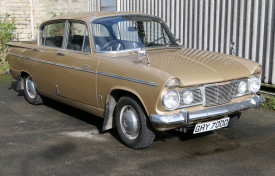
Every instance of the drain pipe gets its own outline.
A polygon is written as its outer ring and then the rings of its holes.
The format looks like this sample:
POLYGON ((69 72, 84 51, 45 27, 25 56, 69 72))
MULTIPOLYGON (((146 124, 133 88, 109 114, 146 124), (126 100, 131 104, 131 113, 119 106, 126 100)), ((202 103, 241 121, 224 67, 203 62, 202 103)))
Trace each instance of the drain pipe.
POLYGON ((30 5, 30 16, 31 30, 31 39, 35 38, 34 37, 34 29, 33 14, 33 8, 32 4, 33 6, 33 1, 31 0, 29 1, 30 5))

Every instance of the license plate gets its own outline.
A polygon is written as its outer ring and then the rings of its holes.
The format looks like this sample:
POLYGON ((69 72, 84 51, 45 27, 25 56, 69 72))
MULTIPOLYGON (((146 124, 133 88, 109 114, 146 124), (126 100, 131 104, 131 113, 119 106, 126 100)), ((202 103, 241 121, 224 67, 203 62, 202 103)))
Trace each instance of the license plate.
POLYGON ((202 123, 197 124, 194 129, 193 134, 201 133, 203 132, 210 131, 221 128, 228 126, 229 120, 231 118, 227 117, 225 118, 213 121, 202 123))

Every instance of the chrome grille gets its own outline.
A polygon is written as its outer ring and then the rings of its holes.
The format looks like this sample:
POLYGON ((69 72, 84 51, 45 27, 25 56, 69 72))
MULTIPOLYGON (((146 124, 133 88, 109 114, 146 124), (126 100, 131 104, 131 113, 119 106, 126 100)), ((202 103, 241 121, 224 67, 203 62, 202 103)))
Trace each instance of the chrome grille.
POLYGON ((231 80, 226 82, 222 82, 209 84, 202 85, 197 87, 193 87, 181 89, 177 90, 180 96, 180 102, 177 108, 177 109, 192 106, 198 105, 209 106, 214 106, 229 103, 233 98, 249 94, 249 90, 248 90, 242 94, 238 94, 238 86, 241 81, 243 81, 247 82, 247 78, 243 78, 241 79, 231 80), (191 104, 185 104, 183 100, 183 93, 186 91, 192 91, 194 100, 191 104))
POLYGON ((230 102, 232 99, 234 94, 235 94, 237 87, 238 84, 235 82, 228 82, 226 83, 221 83, 205 85, 205 101, 204 106, 213 106, 230 102))

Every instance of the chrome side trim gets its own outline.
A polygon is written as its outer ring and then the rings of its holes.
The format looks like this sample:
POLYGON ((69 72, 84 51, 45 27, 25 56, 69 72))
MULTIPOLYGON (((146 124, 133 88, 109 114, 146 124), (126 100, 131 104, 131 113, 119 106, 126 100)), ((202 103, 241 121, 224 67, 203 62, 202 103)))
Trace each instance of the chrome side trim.
POLYGON ((7 54, 10 55, 15 56, 26 59, 38 62, 54 65, 71 69, 87 72, 101 75, 106 76, 112 77, 114 78, 121 79, 129 81, 143 84, 157 87, 160 84, 156 83, 147 81, 123 76, 110 73, 98 71, 95 70, 85 69, 79 67, 71 66, 59 63, 51 62, 52 61, 47 61, 30 57, 17 54, 8 52, 7 54))
POLYGON ((135 82, 148 85, 152 86, 156 86, 156 88, 159 84, 158 83, 150 82, 143 80, 132 78, 118 75, 104 72, 100 72, 99 70, 98 74, 102 75, 116 78, 125 80, 133 82, 135 82))
POLYGON ((30 60, 43 63, 54 65, 67 68, 73 69, 81 71, 93 73, 97 73, 96 71, 92 70, 84 69, 79 67, 71 66, 59 63, 55 63, 55 62, 48 61, 37 59, 31 57, 20 55, 14 53, 10 53, 9 51, 8 55, 11 55, 19 57, 30 60))

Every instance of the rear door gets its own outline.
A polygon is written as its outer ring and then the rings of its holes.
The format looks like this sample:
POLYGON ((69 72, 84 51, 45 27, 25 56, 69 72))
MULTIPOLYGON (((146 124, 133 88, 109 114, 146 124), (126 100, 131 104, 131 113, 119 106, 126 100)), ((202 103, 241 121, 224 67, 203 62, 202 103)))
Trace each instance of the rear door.
POLYGON ((44 90, 52 93, 56 93, 56 77, 57 71, 60 67, 57 60, 55 60, 61 57, 58 53, 61 51, 64 44, 63 40, 65 32, 66 20, 59 20, 57 21, 53 21, 45 23, 41 26, 40 31, 39 46, 33 49, 33 56, 32 58, 35 64, 31 67, 35 69, 35 75, 32 75, 37 85, 37 87, 44 90))

